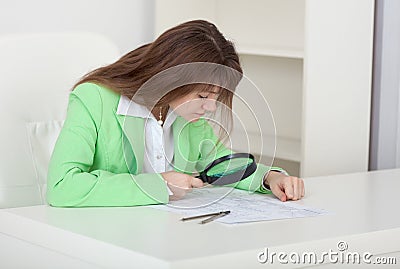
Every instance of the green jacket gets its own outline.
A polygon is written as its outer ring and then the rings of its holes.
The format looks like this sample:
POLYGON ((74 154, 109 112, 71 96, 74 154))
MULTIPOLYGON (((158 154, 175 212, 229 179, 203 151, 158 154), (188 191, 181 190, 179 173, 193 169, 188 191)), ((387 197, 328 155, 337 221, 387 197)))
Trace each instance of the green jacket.
MULTIPOLYGON (((105 206, 129 206, 168 203, 169 197, 165 181, 160 174, 142 173, 144 153, 144 118, 121 115, 116 114, 120 95, 108 89, 92 83, 85 83, 78 86, 70 95, 67 116, 55 146, 49 165, 47 191, 47 200, 50 205, 64 207, 105 206)), ((184 173, 190 173, 201 170, 214 159, 230 153, 221 143, 217 143, 217 139, 211 127, 205 120, 189 123, 181 117, 177 117, 172 127, 174 139, 174 162, 175 170, 184 173)), ((270 193, 261 187, 262 179, 270 168, 259 164, 256 172, 252 175, 238 183, 234 187, 250 191, 270 193)))

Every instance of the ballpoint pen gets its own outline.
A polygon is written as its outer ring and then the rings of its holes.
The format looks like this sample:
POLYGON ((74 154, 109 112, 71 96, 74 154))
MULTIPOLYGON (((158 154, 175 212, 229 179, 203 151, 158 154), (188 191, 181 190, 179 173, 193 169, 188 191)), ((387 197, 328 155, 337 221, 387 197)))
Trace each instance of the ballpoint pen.
POLYGON ((210 217, 200 222, 200 224, 205 224, 214 220, 221 217, 228 215, 231 212, 229 211, 219 211, 221 212, 217 212, 206 214, 194 216, 182 218, 181 221, 186 221, 201 218, 208 217, 210 217))

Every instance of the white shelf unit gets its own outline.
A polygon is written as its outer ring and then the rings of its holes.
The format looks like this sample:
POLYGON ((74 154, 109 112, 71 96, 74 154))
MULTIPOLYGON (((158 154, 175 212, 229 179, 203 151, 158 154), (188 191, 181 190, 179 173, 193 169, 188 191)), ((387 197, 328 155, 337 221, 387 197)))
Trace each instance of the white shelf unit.
MULTIPOLYGON (((218 0, 156 0, 155 11, 155 32, 157 36, 166 29, 191 19, 204 19, 214 22, 223 34, 235 43, 246 76, 256 85, 268 102, 276 129, 276 140, 273 131, 268 127, 260 132, 253 123, 246 127, 246 136, 242 131, 235 129, 233 133, 234 149, 240 151, 260 152, 268 156, 274 153, 273 145, 276 141, 276 152, 275 157, 300 163, 300 176, 306 177, 364 171, 368 168, 371 81, 374 7, 374 0, 258 0, 240 1, 218 0)), ((259 96, 243 93, 257 115, 267 114, 268 110, 264 104, 260 103, 259 96)), ((251 120, 237 100, 234 104, 234 112, 244 115, 240 117, 246 122, 251 120)))
POLYGON ((298 48, 284 47, 271 47, 273 46, 266 47, 261 45, 241 44, 236 44, 236 49, 238 53, 244 55, 267 56, 285 58, 290 58, 303 59, 304 57, 304 52, 303 50, 298 48))

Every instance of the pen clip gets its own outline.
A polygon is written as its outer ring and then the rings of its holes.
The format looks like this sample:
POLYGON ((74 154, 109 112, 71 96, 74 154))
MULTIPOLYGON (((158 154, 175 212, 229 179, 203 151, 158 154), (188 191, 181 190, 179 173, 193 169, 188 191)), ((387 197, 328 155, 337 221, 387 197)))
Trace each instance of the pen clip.
POLYGON ((216 215, 210 217, 200 222, 199 224, 204 224, 214 221, 214 220, 225 216, 229 214, 231 212, 229 211, 223 211, 221 212, 220 212, 216 215))
MULTIPOLYGON (((230 213, 230 211, 219 211, 221 212, 217 212, 205 214, 195 216, 187 217, 182 218, 181 221, 186 221, 200 218, 209 217, 214 217, 222 215, 221 216, 221 217, 226 215, 230 213)), ((208 220, 207 218, 206 220, 208 220)))

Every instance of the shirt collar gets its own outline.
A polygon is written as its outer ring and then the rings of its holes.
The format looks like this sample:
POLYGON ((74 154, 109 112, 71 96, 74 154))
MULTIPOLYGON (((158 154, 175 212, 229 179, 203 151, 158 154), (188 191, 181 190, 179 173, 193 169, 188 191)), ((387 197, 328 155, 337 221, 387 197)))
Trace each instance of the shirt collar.
MULTIPOLYGON (((130 116, 143 118, 146 119, 153 119, 157 121, 157 120, 147 107, 146 107, 135 102, 129 99, 128 97, 121 95, 118 106, 117 110, 117 114, 120 115, 130 116)), ((170 127, 177 117, 177 114, 173 112, 170 107, 167 114, 165 124, 164 122, 163 127, 167 128, 170 127)))

